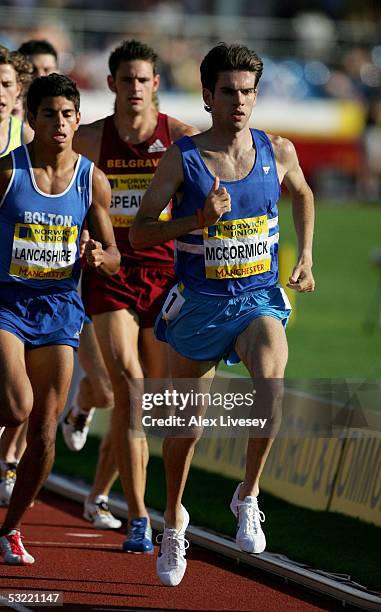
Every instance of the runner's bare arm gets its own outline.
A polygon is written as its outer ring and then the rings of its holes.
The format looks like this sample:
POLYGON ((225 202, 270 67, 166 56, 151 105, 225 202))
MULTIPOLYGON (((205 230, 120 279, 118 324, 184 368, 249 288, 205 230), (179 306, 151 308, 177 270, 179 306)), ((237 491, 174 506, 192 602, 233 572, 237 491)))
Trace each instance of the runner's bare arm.
POLYGON ((108 180, 102 171, 95 167, 93 172, 92 191, 92 203, 89 210, 87 218, 88 226, 91 237, 86 244, 85 251, 87 262, 90 266, 95 268, 102 274, 109 276, 117 273, 120 266, 120 254, 117 248, 111 220, 109 214, 109 209, 111 201, 111 189, 108 180))
POLYGON ((73 148, 76 152, 85 156, 96 164, 99 162, 101 141, 103 129, 103 118, 93 123, 85 125, 81 125, 74 135, 73 144, 73 148))
POLYGON ((12 159, 12 155, 8 153, 8 155, 0 159, 0 202, 2 198, 3 198, 9 184, 12 174, 13 164, 12 159))
POLYGON ((312 248, 314 225, 314 200, 312 191, 306 181, 299 163, 294 146, 289 140, 279 137, 273 137, 272 142, 277 162, 282 170, 283 179, 291 196, 294 223, 298 241, 299 254, 297 262, 289 279, 288 287, 300 292, 309 292, 315 290, 315 283, 312 271, 312 248))
POLYGON ((196 214, 165 222, 159 220, 160 214, 173 196, 179 189, 183 182, 183 173, 181 155, 178 145, 172 145, 167 151, 161 160, 151 183, 143 198, 130 230, 129 237, 132 247, 136 249, 145 248, 163 243, 199 228, 212 225, 218 221, 222 214, 230 209, 230 198, 225 188, 219 188, 219 178, 216 177, 210 192, 206 198, 204 208, 200 210, 202 222, 196 214))
POLYGON ((196 229, 199 225, 196 215, 169 221, 160 221, 159 216, 183 182, 183 173, 180 149, 173 144, 166 152, 160 162, 151 183, 144 196, 129 233, 129 237, 132 247, 136 249, 146 248, 160 244, 196 229))

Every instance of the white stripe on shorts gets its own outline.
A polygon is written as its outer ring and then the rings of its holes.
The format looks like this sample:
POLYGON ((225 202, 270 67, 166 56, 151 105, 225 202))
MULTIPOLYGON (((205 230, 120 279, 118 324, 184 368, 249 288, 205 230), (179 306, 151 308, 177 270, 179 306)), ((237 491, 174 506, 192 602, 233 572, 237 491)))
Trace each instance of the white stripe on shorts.
POLYGON ((293 310, 291 305, 287 295, 285 291, 281 286, 280 289, 281 293, 284 303, 285 309, 293 310))

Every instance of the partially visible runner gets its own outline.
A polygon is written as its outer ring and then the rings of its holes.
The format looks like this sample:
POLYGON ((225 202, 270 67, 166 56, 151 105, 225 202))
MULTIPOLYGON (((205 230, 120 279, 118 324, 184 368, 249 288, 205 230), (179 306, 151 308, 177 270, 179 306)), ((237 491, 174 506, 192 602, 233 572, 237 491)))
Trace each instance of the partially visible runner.
MULTIPOLYGON (((33 131, 23 121, 12 115, 18 99, 23 99, 24 93, 32 78, 32 64, 24 56, 17 52, 12 52, 4 47, 0 47, 0 157, 3 157, 22 144, 31 141, 33 137, 33 131)), ((25 425, 15 428, 8 428, 1 434, 0 441, 0 506, 7 506, 15 483, 17 463, 25 448, 25 425)))
MULTIPOLYGON (((267 437, 249 437, 244 481, 237 486, 230 507, 238 521, 236 541, 240 549, 251 553, 261 553, 267 543, 261 525, 264 517, 258 506, 259 480, 278 425, 280 404, 283 393, 283 379, 288 353, 285 328, 290 312, 290 306, 284 291, 278 284, 278 243, 279 233, 277 203, 281 193, 280 183, 284 180, 292 199, 294 222, 299 244, 299 256, 287 286, 301 292, 314 290, 314 281, 311 270, 314 209, 312 193, 304 178, 292 142, 249 127, 249 120, 256 101, 258 84, 263 66, 261 59, 247 47, 222 43, 211 50, 201 62, 201 77, 205 107, 212 116, 212 128, 198 135, 180 139, 165 155, 145 196, 130 233, 131 244, 137 249, 151 248, 165 240, 176 238, 176 270, 180 283, 174 296, 172 291, 155 328, 159 337, 170 344, 171 373, 174 379, 194 379, 196 388, 207 377, 211 383, 218 362, 223 358, 230 364, 242 360, 254 380, 257 409, 268 414, 267 437), (163 225, 159 216, 173 197, 173 220, 163 225)), ((163 448, 167 488, 165 527, 157 560, 157 573, 163 585, 175 586, 181 582, 186 568, 185 552, 187 545, 184 535, 189 522, 189 515, 181 502, 190 464, 199 432, 190 432, 188 437, 166 437, 163 448)))
POLYGON ((57 422, 66 400, 73 369, 73 349, 78 346, 84 315, 82 303, 76 289, 80 271, 79 237, 86 217, 92 238, 86 245, 86 261, 101 275, 115 274, 119 268, 120 256, 116 246, 109 214, 111 195, 108 180, 89 160, 73 151, 72 140, 80 122, 79 93, 74 82, 64 76, 54 74, 34 80, 27 96, 28 120, 35 133, 34 139, 29 145, 20 147, 0 161, 0 223, 2 239, 0 251, 0 279, 2 286, 0 301, 0 393, 1 425, 17 426, 29 417, 26 450, 18 466, 16 482, 0 536, 0 547, 6 564, 33 564, 34 558, 25 550, 20 537, 20 524, 25 512, 37 495, 53 464, 57 422))
POLYGON ((18 52, 24 55, 33 65, 33 78, 43 76, 47 76, 50 74, 58 72, 58 55, 56 50, 50 42, 46 40, 32 39, 22 43, 18 50, 18 52))
POLYGON ((21 54, 17 52, 8 50, 7 48, 0 46, 0 83, 1 87, 0 94, 0 157, 4 156, 20 145, 31 141, 33 137, 33 131, 18 118, 12 116, 12 112, 16 104, 17 98, 22 96, 23 92, 31 81, 33 68, 31 63, 21 54))
MULTIPOLYGON (((85 320, 85 324, 82 330, 78 355, 80 364, 85 373, 79 385, 77 397, 78 412, 76 412, 74 438, 81 439, 81 444, 85 442, 88 428, 88 418, 86 414, 89 410, 93 413, 96 408, 113 409, 114 401, 112 387, 94 330, 94 324, 85 320), (85 425, 80 436, 81 420, 85 425)), ((118 477, 118 472, 111 441, 111 432, 107 431, 100 443, 98 460, 94 480, 89 493, 84 503, 83 514, 84 518, 92 523, 96 529, 118 529, 122 525, 121 521, 113 516, 108 505, 108 497, 112 486, 118 477)))
MULTIPOLYGON (((17 52, 20 53, 32 64, 32 77, 33 79, 40 76, 47 76, 54 72, 58 73, 58 55, 56 50, 51 43, 45 40, 28 40, 21 44, 17 52)), ((20 95, 13 109, 12 114, 27 123, 26 118, 25 95, 20 95)))
MULTIPOLYGON (((155 102, 160 80, 157 70, 157 55, 149 46, 131 39, 122 43, 110 54, 108 86, 116 95, 114 114, 79 129, 74 145, 77 150, 90 157, 106 174, 111 184, 112 194, 111 217, 118 247, 122 256, 120 273, 111 279, 100 278, 90 270, 84 273, 82 285, 83 297, 86 309, 93 319, 98 339, 111 380, 114 393, 114 408, 112 416, 112 443, 124 492, 128 503, 129 527, 128 535, 123 547, 125 551, 151 553, 153 549, 150 524, 144 501, 148 447, 145 437, 137 437, 130 425, 130 396, 132 380, 144 378, 165 378, 168 373, 167 347, 154 339, 153 325, 168 290, 174 281, 172 241, 150 249, 132 249, 129 240, 129 229, 140 204, 141 199, 152 179, 160 159, 171 142, 186 134, 195 134, 197 130, 157 111, 155 102)), ((167 208, 162 218, 169 218, 170 213, 167 208)))
MULTIPOLYGON (((61 424, 64 440, 70 450, 77 451, 81 450, 85 444, 93 414, 96 408, 111 409, 114 403, 112 387, 111 383, 94 330, 94 326, 88 316, 85 317, 84 325, 81 333, 78 351, 78 360, 84 374, 79 383, 74 402, 61 424)), ((118 476, 118 472, 112 448, 110 430, 103 437, 99 450, 99 456, 94 481, 90 491, 84 503, 83 514, 84 518, 92 523, 96 529, 118 529, 121 525, 121 521, 113 516, 108 505, 108 497, 112 486, 118 476)), ((81 235, 81 244, 89 239, 89 234, 86 228, 81 235)))

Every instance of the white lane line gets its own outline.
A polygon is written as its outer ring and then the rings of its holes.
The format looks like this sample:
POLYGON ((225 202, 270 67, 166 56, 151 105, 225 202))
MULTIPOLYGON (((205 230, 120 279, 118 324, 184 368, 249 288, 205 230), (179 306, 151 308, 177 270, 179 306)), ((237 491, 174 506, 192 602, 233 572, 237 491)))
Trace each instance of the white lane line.
POLYGON ((74 547, 81 548, 85 547, 91 549, 92 547, 110 549, 121 549, 121 545, 119 543, 111 544, 106 544, 98 542, 94 542, 94 544, 89 543, 85 542, 81 543, 77 542, 63 542, 41 541, 37 541, 25 539, 22 541, 26 544, 33 546, 63 547, 74 547))
POLYGON ((65 535, 69 536, 85 538, 101 538, 102 536, 102 534, 93 534, 83 533, 67 532, 65 535))

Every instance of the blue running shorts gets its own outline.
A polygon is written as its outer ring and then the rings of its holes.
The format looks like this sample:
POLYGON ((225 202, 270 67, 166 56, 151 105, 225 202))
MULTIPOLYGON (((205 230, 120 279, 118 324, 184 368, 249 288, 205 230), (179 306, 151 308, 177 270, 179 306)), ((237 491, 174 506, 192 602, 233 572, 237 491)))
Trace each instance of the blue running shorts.
POLYGON ((235 350, 235 346, 238 336, 247 328, 251 321, 259 317, 268 316, 278 319, 286 327, 291 311, 291 305, 283 288, 279 286, 263 289, 258 289, 236 297, 229 297, 213 296, 196 293, 185 287, 180 283, 171 290, 155 324, 155 335, 159 340, 167 342, 180 354, 190 359, 198 361, 218 361, 223 358, 228 365, 238 364, 240 360, 235 350))
POLYGON ((47 345, 69 345, 77 349, 84 318, 84 310, 81 298, 76 290, 66 292, 41 294, 38 290, 29 290, 14 288, 8 288, 0 294, 0 329, 8 331, 20 339, 25 345, 26 350, 47 345))

